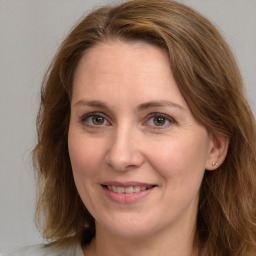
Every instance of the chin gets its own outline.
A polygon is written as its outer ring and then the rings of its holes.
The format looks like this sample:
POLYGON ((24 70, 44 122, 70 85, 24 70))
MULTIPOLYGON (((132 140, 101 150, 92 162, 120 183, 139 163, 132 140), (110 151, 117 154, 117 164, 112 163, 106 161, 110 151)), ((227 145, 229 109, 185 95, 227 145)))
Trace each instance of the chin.
POLYGON ((121 229, 123 230, 117 229, 112 229, 111 232, 113 235, 122 238, 134 240, 132 239, 141 239, 151 235, 152 232, 147 228, 133 228, 131 229, 125 229, 127 230, 121 229))
POLYGON ((116 218, 113 224, 109 223, 101 225, 96 223, 96 228, 97 230, 97 225, 100 229, 104 228, 105 232, 110 233, 114 236, 116 236, 120 238, 133 239, 137 239, 149 236, 155 232, 156 232, 156 225, 153 225, 152 221, 148 222, 146 221, 142 222, 141 217, 137 220, 131 216, 129 219, 125 218, 117 219, 116 218))

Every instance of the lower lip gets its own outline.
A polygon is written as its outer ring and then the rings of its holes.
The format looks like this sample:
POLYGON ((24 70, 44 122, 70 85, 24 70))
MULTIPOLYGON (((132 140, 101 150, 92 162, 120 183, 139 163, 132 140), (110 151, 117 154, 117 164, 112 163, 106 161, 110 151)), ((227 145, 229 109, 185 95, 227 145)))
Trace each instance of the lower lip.
POLYGON ((132 193, 116 193, 107 189, 106 187, 102 186, 103 189, 107 196, 114 202, 121 204, 131 204, 139 201, 147 196, 152 192, 155 187, 150 188, 145 190, 141 190, 140 192, 132 193))

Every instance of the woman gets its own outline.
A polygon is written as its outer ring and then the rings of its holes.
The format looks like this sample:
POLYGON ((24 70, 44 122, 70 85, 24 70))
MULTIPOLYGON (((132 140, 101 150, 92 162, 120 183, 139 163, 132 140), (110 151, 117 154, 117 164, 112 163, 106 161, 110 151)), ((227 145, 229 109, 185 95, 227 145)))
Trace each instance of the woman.
POLYGON ((41 105, 38 117, 38 143, 34 150, 34 158, 40 190, 37 211, 38 222, 45 238, 54 243, 27 249, 18 255, 179 255, 254 255, 256 250, 255 207, 255 149, 255 120, 243 92, 243 82, 231 51, 217 30, 203 17, 191 9, 174 1, 160 0, 134 0, 112 7, 105 7, 92 12, 76 26, 61 46, 46 76, 42 89, 41 105))

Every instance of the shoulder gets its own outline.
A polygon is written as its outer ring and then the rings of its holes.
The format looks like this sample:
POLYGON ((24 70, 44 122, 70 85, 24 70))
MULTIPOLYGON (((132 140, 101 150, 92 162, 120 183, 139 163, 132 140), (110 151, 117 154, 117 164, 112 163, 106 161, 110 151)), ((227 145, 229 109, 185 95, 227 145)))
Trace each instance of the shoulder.
POLYGON ((80 245, 78 244, 74 244, 67 247, 57 247, 56 245, 52 244, 39 244, 41 245, 36 245, 25 247, 12 253, 4 255, 2 256, 83 256, 83 253, 80 245))
POLYGON ((41 256, 49 254, 50 255, 54 255, 47 253, 50 251, 47 249, 47 245, 41 244, 39 245, 37 245, 29 246, 21 248, 14 252, 4 255, 5 256, 33 256, 31 255, 37 256, 41 256))

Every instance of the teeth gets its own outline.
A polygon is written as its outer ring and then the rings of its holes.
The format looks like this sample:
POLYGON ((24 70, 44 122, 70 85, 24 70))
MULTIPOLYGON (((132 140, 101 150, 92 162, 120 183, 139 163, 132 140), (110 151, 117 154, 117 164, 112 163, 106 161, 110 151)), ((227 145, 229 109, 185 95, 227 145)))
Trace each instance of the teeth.
POLYGON ((140 191, 142 189, 138 186, 134 187, 133 186, 133 190, 135 193, 140 191))
POLYGON ((138 193, 138 192, 146 190, 147 188, 151 188, 151 186, 148 187, 144 186, 141 187, 139 186, 122 187, 112 186, 107 186, 108 190, 112 191, 113 192, 121 194, 122 193, 130 194, 131 193, 138 193))
POLYGON ((124 192, 128 194, 133 193, 134 189, 133 191, 133 187, 126 187, 124 190, 124 192))
POLYGON ((124 187, 116 187, 116 192, 119 193, 124 193, 125 190, 124 187))

